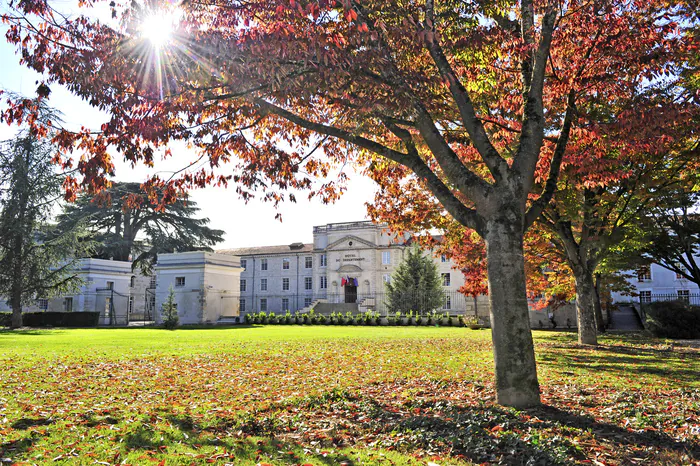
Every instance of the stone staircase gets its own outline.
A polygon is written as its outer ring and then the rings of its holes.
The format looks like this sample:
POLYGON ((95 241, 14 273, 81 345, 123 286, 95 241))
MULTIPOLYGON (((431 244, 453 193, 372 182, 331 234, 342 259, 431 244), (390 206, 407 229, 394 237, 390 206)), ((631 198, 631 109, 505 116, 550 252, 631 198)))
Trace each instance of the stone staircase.
POLYGON ((635 331, 639 332, 644 330, 641 320, 632 305, 620 305, 619 308, 611 313, 611 324, 608 330, 619 331, 635 331))

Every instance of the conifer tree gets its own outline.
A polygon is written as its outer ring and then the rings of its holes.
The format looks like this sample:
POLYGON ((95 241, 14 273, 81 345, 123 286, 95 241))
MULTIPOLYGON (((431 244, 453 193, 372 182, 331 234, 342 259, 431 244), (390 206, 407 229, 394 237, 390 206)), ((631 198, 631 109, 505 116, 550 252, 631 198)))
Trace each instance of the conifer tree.
MULTIPOLYGON (((80 240, 80 224, 75 225, 58 233, 49 221, 52 210, 62 197, 62 186, 63 176, 57 172, 51 160, 56 149, 49 141, 27 128, 22 128, 13 139, 0 142, 0 295, 6 296, 12 309, 11 328, 22 327, 22 307, 40 298, 49 298, 58 294, 74 291, 80 285, 74 266, 77 259, 90 244, 80 240)), ((37 119, 54 120, 58 118, 55 112, 39 100, 31 103, 31 109, 37 119)))
POLYGON ((388 294, 387 299, 387 305, 390 313, 406 313, 410 311, 424 313, 443 307, 444 295, 440 277, 436 266, 432 260, 424 255, 416 244, 408 252, 406 257, 392 276, 390 281, 387 285, 388 294))
POLYGON ((80 196, 74 204, 68 205, 59 219, 61 227, 69 229, 79 223, 83 222, 92 235, 96 244, 95 257, 123 261, 133 260, 133 266, 149 273, 158 253, 167 253, 200 250, 211 251, 211 247, 223 239, 224 231, 208 228, 209 218, 196 218, 199 209, 196 204, 184 193, 162 208, 151 203, 138 182, 116 182, 97 199, 89 195, 80 196))
POLYGON ((167 329, 173 330, 179 326, 179 318, 177 306, 175 302, 175 297, 172 285, 169 289, 168 297, 162 306, 161 313, 163 321, 163 326, 167 329))

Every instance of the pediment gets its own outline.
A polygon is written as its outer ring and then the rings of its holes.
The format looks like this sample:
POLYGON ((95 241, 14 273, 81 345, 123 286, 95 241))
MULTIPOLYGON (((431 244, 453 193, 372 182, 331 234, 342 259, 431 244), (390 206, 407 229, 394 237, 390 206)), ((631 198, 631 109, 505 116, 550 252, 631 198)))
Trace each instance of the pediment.
POLYGON ((362 268, 356 265, 352 264, 344 264, 337 269, 337 272, 342 273, 351 273, 362 272, 362 268))
POLYGON ((361 245, 372 248, 376 248, 378 246, 371 242, 356 236, 352 235, 347 235, 340 239, 335 241, 327 246, 326 250, 339 249, 347 249, 349 245, 348 244, 351 240, 353 243, 353 247, 356 245, 361 245))

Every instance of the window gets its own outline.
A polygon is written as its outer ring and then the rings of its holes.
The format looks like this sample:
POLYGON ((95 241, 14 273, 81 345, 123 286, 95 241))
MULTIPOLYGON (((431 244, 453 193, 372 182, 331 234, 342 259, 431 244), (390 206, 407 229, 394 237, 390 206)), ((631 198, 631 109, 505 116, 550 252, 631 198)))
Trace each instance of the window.
POLYGON ((289 270, 290 268, 290 259, 288 258, 283 258, 282 261, 282 269, 285 270, 289 270))
POLYGON ((442 273, 442 282, 443 286, 450 286, 451 282, 451 278, 450 273, 442 273))
POLYGON ((320 267, 326 267, 327 265, 327 258, 326 254, 322 254, 320 257, 320 267))
POLYGON ((40 310, 45 311, 48 309, 48 299, 37 299, 37 306, 40 310))
POLYGON ((282 290, 285 291, 289 291, 290 287, 290 279, 288 278, 283 278, 282 281, 282 290))
POLYGON ((243 292, 247 291, 247 282, 245 279, 241 279, 240 282, 240 291, 243 292))
POLYGON ((72 312, 73 310, 73 298, 71 297, 65 297, 64 300, 63 304, 64 312, 72 312))
POLYGON ((640 294, 640 302, 643 303, 650 303, 651 301, 651 291, 640 291, 639 296, 640 294))
POLYGON ((321 276, 320 279, 320 289, 327 289, 327 276, 321 276))
POLYGON ((391 263, 391 251, 383 251, 382 254, 382 264, 385 265, 390 265, 391 263))
POLYGON ((239 304, 239 312, 245 312, 246 310, 246 300, 244 299, 240 299, 239 304))
POLYGON ((133 313, 134 307, 134 297, 132 296, 129 297, 128 308, 128 313, 131 314, 133 313))
POLYGON ((677 295, 679 300, 688 303, 690 302, 690 299, 689 290, 677 290, 677 295))
POLYGON ((384 273, 383 278, 384 283, 388 284, 391 283, 391 275, 389 274, 385 274, 384 273))
POLYGON ((311 306, 312 302, 312 298, 305 298, 304 303, 304 307, 308 307, 311 306))
POLYGON ((107 281, 106 284, 106 288, 109 290, 113 290, 114 288, 114 282, 112 281, 107 281))
POLYGON ((286 311, 289 310, 289 299, 287 298, 282 298, 282 311, 286 311))
POLYGON ((445 298, 444 300, 443 309, 447 310, 451 309, 451 296, 448 295, 443 298, 445 298))
POLYGON ((305 276, 304 281, 305 290, 312 290, 312 277, 306 277, 305 276))
POLYGON ((154 275, 150 277, 150 281, 149 286, 150 289, 155 289, 156 287, 156 276, 154 275))
POLYGON ((130 281, 130 286, 132 289, 135 285, 135 278, 136 278, 135 276, 131 276, 130 281))
POLYGON ((307 269, 311 269, 313 266, 313 260, 312 256, 306 256, 305 259, 305 268, 307 269))
POLYGON ((178 287, 184 287, 185 285, 185 277, 176 277, 175 280, 175 286, 178 287))
POLYGON ((440 258, 443 263, 447 262, 447 258, 445 254, 442 254, 440 258))
POLYGON ((647 281, 651 280, 651 271, 649 267, 647 266, 641 266, 637 271, 637 277, 639 282, 647 281))
POLYGON ((261 259, 260 266, 261 264, 261 270, 264 271, 268 270, 268 263, 267 259, 261 259))
POLYGON ((111 297, 107 297, 106 299, 105 297, 105 315, 111 315, 112 307, 112 301, 111 297))
POLYGON ((261 291, 267 291, 267 279, 261 279, 260 286, 261 291))
POLYGON ((260 311, 262 312, 266 312, 267 310, 267 298, 261 298, 260 301, 260 311))
POLYGON ((241 259, 240 264, 241 267, 245 270, 247 266, 247 260, 245 259, 241 259))

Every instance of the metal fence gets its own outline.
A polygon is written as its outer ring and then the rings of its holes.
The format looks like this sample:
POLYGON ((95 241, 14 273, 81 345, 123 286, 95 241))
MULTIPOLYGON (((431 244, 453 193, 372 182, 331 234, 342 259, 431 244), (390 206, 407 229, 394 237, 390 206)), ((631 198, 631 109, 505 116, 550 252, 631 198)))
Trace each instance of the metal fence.
POLYGON ((657 294, 641 294, 640 292, 639 300, 641 304, 647 304, 655 302, 681 301, 693 305, 700 305, 700 294, 695 293, 675 292, 677 293, 657 294))
POLYGON ((312 307, 316 313, 327 314, 334 312, 349 312, 358 313, 372 311, 382 316, 393 315, 398 311, 404 314, 411 312, 415 315, 420 314, 425 315, 432 312, 447 313, 453 315, 488 315, 488 304, 485 297, 477 299, 472 298, 455 291, 445 291, 429 300, 423 293, 413 292, 391 296, 387 293, 371 293, 307 294, 270 295, 266 294, 249 295, 243 294, 240 299, 240 306, 241 314, 256 312, 273 312, 278 315, 288 312, 308 312, 312 307))

